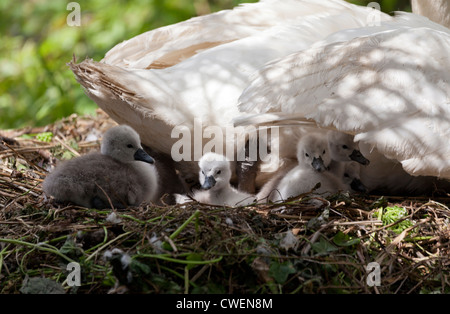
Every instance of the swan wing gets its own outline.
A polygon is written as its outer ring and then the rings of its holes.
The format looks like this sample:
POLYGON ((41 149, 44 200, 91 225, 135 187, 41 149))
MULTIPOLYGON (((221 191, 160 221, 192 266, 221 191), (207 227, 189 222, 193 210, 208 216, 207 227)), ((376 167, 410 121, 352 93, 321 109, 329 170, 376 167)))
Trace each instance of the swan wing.
MULTIPOLYGON (((422 27, 407 27, 404 20, 397 26, 348 40, 317 45, 269 64, 258 72, 253 81, 240 97, 240 110, 259 114, 270 113, 269 118, 276 122, 274 115, 280 114, 280 120, 287 119, 287 114, 293 114, 316 122, 319 126, 333 128, 356 135, 355 140, 370 144, 387 157, 400 161, 407 172, 414 175, 430 175, 450 179, 450 71, 450 33, 428 20, 417 24, 422 27)), ((408 18, 414 21, 415 17, 411 14, 408 18)))
MULTIPOLYGON (((240 113, 237 107, 238 98, 250 81, 251 74, 272 60, 309 47, 317 41, 343 29, 361 28, 368 24, 375 10, 350 4, 341 0, 318 1, 314 0, 290 0, 282 1, 266 0, 259 3, 241 6, 235 9, 193 19, 147 32, 118 45, 109 51, 101 62, 86 60, 78 64, 72 61, 69 65, 77 80, 84 88, 87 95, 118 123, 131 125, 140 135, 143 143, 157 151, 169 154, 184 133, 173 139, 172 132, 177 125, 195 140, 185 138, 194 149, 192 162, 179 162, 190 169, 182 172, 197 175, 195 132, 195 120, 200 119, 203 128, 213 126, 222 129, 222 133, 240 113)), ((380 20, 390 20, 389 15, 381 14, 380 20)), ((210 139, 202 139, 201 147, 210 139)))
POLYGON ((102 61, 109 64, 118 66, 144 69, 169 67, 182 61, 204 50, 253 35, 274 26, 286 24, 296 20, 316 14, 320 12, 331 16, 348 11, 351 7, 355 16, 362 16, 355 11, 367 9, 352 6, 341 0, 332 0, 319 2, 314 0, 262 0, 258 3, 242 4, 231 10, 225 10, 202 16, 195 17, 185 21, 151 30, 119 44, 108 51, 102 61))
POLYGON ((289 0, 285 4, 296 5, 298 11, 303 13, 303 17, 290 24, 277 25, 261 31, 256 34, 204 50, 170 67, 162 69, 150 68, 137 68, 87 60, 77 64, 73 61, 69 64, 79 83, 84 87, 87 94, 93 100, 118 123, 131 125, 141 136, 143 142, 154 149, 170 154, 170 148, 174 141, 170 136, 173 126, 186 125, 192 132, 195 118, 200 118, 205 126, 214 125, 222 128, 231 125, 230 121, 241 114, 236 106, 238 98, 249 83, 251 74, 271 60, 308 47, 319 38, 324 38, 339 29, 361 27, 366 23, 367 16, 370 12, 367 8, 354 6, 357 11, 362 10, 366 15, 357 14, 347 10, 348 4, 342 1, 330 1, 328 11, 322 12, 325 6, 313 1, 289 0))

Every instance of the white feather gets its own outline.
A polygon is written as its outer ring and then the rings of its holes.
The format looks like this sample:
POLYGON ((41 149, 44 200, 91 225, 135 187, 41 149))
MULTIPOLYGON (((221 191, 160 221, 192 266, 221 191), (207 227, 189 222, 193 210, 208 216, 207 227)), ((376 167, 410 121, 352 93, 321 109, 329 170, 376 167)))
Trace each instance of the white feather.
MULTIPOLYGON (((102 62, 87 60, 79 64, 71 63, 71 68, 88 95, 117 122, 132 125, 139 133, 143 142, 154 149, 169 154, 177 139, 171 138, 171 131, 175 126, 184 125, 193 133, 194 119, 202 119, 204 126, 214 125, 223 128, 230 126, 232 120, 240 115, 237 105, 238 98, 250 81, 251 74, 269 61, 303 49, 339 30, 364 26, 373 12, 371 8, 355 6, 340 0, 319 1, 307 0, 294 0, 278 1, 270 0, 238 7, 234 9, 192 19, 145 33, 115 47, 108 52, 102 62)), ((197 173, 196 161, 194 157, 190 162, 180 162, 181 172, 197 173)), ((382 14, 382 20, 391 20, 388 15, 382 14)))
POLYGON ((355 140, 371 145, 387 158, 398 160, 407 172, 414 175, 427 175, 450 179, 450 71, 450 30, 412 14, 402 14, 398 27, 388 21, 389 29, 345 41, 320 44, 273 62, 260 70, 253 81, 240 98, 240 109, 245 112, 251 111, 260 114, 270 112, 272 121, 274 115, 280 114, 282 119, 290 114, 315 121, 320 126, 333 128, 356 135, 355 140))

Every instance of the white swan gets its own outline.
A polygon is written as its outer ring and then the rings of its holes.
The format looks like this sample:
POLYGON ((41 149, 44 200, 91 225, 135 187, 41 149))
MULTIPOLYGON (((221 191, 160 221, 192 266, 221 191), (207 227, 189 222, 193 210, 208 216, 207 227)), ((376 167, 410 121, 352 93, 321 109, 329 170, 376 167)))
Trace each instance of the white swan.
POLYGON ((450 0, 437 0, 433 1, 415 0, 411 0, 412 10, 414 13, 428 17, 431 20, 444 26, 450 28, 450 0))
MULTIPOLYGON (((254 203, 255 197, 250 194, 237 190, 230 185, 231 173, 230 163, 225 156, 214 153, 207 153, 200 159, 199 164, 200 171, 199 175, 201 186, 203 190, 196 191, 191 198, 202 203, 223 206, 221 205, 232 206, 245 206, 254 203)), ((191 200, 190 197, 180 195, 176 195, 177 203, 184 203, 191 200)))
POLYGON ((44 180, 43 189, 46 194, 54 197, 57 202, 72 202, 85 207, 102 208, 124 208, 128 206, 136 206, 145 201, 156 201, 158 193, 158 174, 153 164, 153 159, 142 149, 138 135, 131 127, 123 125, 112 128, 105 133, 101 146, 101 153, 92 153, 64 162, 56 167, 44 180))
MULTIPOLYGON (((241 116, 234 103, 249 82, 250 73, 259 68, 267 62, 293 52, 303 50, 332 33, 336 33, 320 44, 342 42, 342 46, 346 46, 348 39, 357 36, 367 36, 380 31, 380 36, 369 37, 376 41, 386 39, 395 30, 406 33, 412 28, 418 28, 410 36, 398 37, 397 40, 414 40, 428 35, 428 30, 422 29, 431 25, 427 20, 409 16, 393 18, 381 13, 376 16, 375 22, 381 21, 381 27, 363 27, 374 22, 374 10, 337 0, 320 1, 291 0, 287 1, 264 1, 239 7, 233 10, 220 12, 162 28, 140 35, 113 48, 100 63, 87 60, 79 64, 69 63, 79 82, 86 88, 86 93, 116 121, 132 125, 141 135, 143 142, 158 151, 169 154, 173 145, 177 140, 170 136, 173 126, 184 125, 192 132, 195 117, 203 120, 203 127, 213 125, 223 128, 229 125, 229 120, 241 116), (354 28, 347 32, 338 31, 354 28)), ((431 147, 425 146, 418 155, 413 151, 407 159, 400 160, 408 171, 417 174, 429 174, 444 177, 448 165, 442 164, 442 158, 435 158, 433 148, 440 146, 439 137, 431 147), (422 167, 430 161, 430 167, 422 167), (430 152, 429 157, 423 157, 430 152)), ((444 7, 445 0, 435 0, 432 5, 447 10, 443 15, 437 10, 419 11, 442 23, 448 17, 448 6, 444 7)), ((180 170, 185 173, 197 174, 197 163, 194 155, 191 161, 179 162, 180 170)), ((392 150, 396 143, 383 143, 381 153, 391 158, 397 158, 398 152, 392 150)), ((375 130, 357 130, 360 137, 371 137, 375 130)), ((367 41, 356 39, 352 45, 363 47, 372 40, 365 37, 367 41)), ((376 52, 366 56, 369 63, 377 59, 376 52)), ((432 37, 439 37, 437 31, 447 32, 433 24, 436 31, 432 37)), ((380 122, 370 123, 365 119, 360 122, 370 127, 380 122)), ((430 107, 445 114, 445 108, 430 107)), ((330 116, 325 119, 322 111, 321 118, 329 122, 330 116)), ((429 90, 423 89, 422 93, 425 97, 429 90)), ((445 136, 445 124, 440 131, 445 136)), ((347 50, 341 49, 343 59, 347 50)), ((383 133, 390 133, 389 128, 385 128, 383 133)), ((424 7, 422 1, 416 9, 424 7)), ((329 76, 339 75, 330 71, 329 76)), ((357 59, 358 54, 348 56, 357 59)), ((408 129, 415 126, 404 124, 408 129)), ((354 131, 351 124, 347 129, 354 131)), ((378 137, 383 135, 377 131, 378 137)))
MULTIPOLYGON (((251 112, 258 115, 243 118, 239 121, 255 121, 268 125, 307 119, 327 128, 332 128, 355 135, 355 140, 365 144, 376 150, 385 158, 400 162, 404 170, 410 174, 450 179, 450 71, 450 30, 417 15, 402 13, 392 21, 382 22, 379 27, 365 28, 339 32, 310 48, 275 61, 262 68, 240 98, 240 109, 244 112, 251 112)), ((372 164, 378 165, 379 160, 369 158, 372 164)))
MULTIPOLYGON (((353 5, 341 0, 316 1, 312 0, 289 0, 283 1, 267 0, 252 4, 248 4, 229 10, 191 19, 187 21, 150 31, 118 45, 109 51, 101 62, 86 60, 78 64, 73 61, 69 64, 78 81, 85 89, 87 95, 92 99, 117 122, 130 125, 138 131, 144 144, 166 154, 171 154, 172 147, 180 138, 170 136, 174 127, 184 125, 193 136, 196 119, 201 119, 203 127, 216 126, 221 129, 232 126, 232 119, 240 116, 236 101, 250 81, 250 75, 269 61, 306 48, 315 42, 339 30, 365 26, 372 21, 373 9, 353 5)), ((198 170, 197 161, 203 153, 193 151, 191 161, 180 161, 177 165, 183 173, 197 174, 198 170)), ((391 16, 380 14, 380 20, 391 20, 391 16)), ((200 138, 202 147, 209 139, 200 138)), ((228 139, 223 138, 224 146, 228 139)))

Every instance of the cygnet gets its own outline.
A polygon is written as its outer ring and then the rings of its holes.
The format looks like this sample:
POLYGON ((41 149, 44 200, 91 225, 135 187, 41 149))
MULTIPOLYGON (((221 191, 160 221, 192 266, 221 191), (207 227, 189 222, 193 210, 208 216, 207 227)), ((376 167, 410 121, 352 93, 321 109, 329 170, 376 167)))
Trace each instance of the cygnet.
POLYGON ((366 166, 370 164, 370 162, 360 151, 358 143, 354 141, 354 136, 338 131, 328 131, 327 134, 328 146, 332 160, 329 165, 328 170, 340 180, 341 180, 346 187, 345 191, 354 192, 367 192, 366 188, 362 182, 360 176, 361 165, 366 166))
POLYGON ((344 162, 344 170, 342 176, 342 181, 346 187, 346 191, 351 192, 360 192, 364 193, 368 191, 366 187, 361 180, 360 173, 361 168, 361 164, 358 163, 354 161, 349 161, 351 162, 344 162))
MULTIPOLYGON (((192 196, 193 199, 199 202, 213 205, 238 206, 245 206, 254 203, 255 199, 253 195, 240 191, 231 186, 230 181, 232 175, 229 160, 227 160, 225 156, 211 152, 203 155, 198 164, 200 169, 199 178, 202 190, 196 191, 192 196)), ((183 203, 191 200, 189 197, 181 195, 177 195, 177 203, 183 203)))
POLYGON ((310 191, 320 182, 320 187, 314 192, 319 194, 326 193, 331 193, 346 189, 344 185, 337 177, 327 170, 331 162, 330 152, 329 151, 327 138, 318 133, 310 133, 303 136, 298 143, 297 148, 297 153, 298 165, 289 171, 280 181, 275 192, 272 193, 271 200, 275 201, 284 200, 310 191))
MULTIPOLYGON (((365 192, 366 190, 360 179, 360 165, 367 165, 371 162, 359 151, 358 143, 354 143, 353 136, 342 132, 334 131, 323 132, 318 131, 313 133, 316 138, 321 137, 327 140, 329 156, 332 159, 326 168, 328 173, 322 173, 322 178, 321 187, 316 191, 332 191, 336 192, 340 190, 351 192, 365 192)), ((282 163, 282 169, 265 184, 257 194, 257 200, 264 202, 268 200, 281 199, 280 193, 277 189, 281 181, 287 174, 291 170, 299 164, 292 159, 284 159, 282 163), (278 197, 274 196, 278 193, 278 197)), ((318 177, 318 174, 314 174, 313 179, 318 177)), ((309 134, 304 132, 303 137, 309 134)))
POLYGON ((327 134, 328 146, 330 154, 332 160, 329 166, 329 170, 339 178, 343 178, 342 177, 346 163, 353 161, 355 161, 362 165, 367 165, 371 162, 363 156, 359 149, 358 143, 354 142, 354 136, 342 132, 336 131, 328 131, 327 134))
POLYGON ((72 202, 81 206, 92 208, 125 208, 129 206, 137 206, 144 202, 154 202, 158 193, 158 176, 157 171, 153 164, 154 160, 142 148, 139 135, 129 126, 121 125, 112 128, 105 133, 101 145, 101 152, 92 153, 64 162, 53 170, 44 180, 43 189, 45 193, 52 196, 59 202, 72 202))

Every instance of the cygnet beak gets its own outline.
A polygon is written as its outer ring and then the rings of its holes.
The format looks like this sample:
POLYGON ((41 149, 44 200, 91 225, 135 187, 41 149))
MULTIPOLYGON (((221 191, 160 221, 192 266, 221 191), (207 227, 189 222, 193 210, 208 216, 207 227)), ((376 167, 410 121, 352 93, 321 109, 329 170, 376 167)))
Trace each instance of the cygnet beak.
POLYGON ((365 186, 361 181, 361 180, 354 178, 356 179, 353 179, 350 185, 353 190, 355 191, 364 193, 367 192, 367 188, 365 186))
POLYGON ((215 186, 216 182, 216 181, 213 176, 207 176, 206 175, 205 180, 201 187, 205 190, 208 190, 215 186))
POLYGON ((366 158, 364 157, 360 151, 355 149, 349 156, 351 160, 355 161, 363 165, 367 165, 371 162, 366 158))
POLYGON ((134 157, 134 159, 138 161, 142 161, 147 163, 152 164, 154 163, 154 159, 150 156, 141 148, 140 148, 135 152, 134 157))
POLYGON ((326 170, 326 168, 321 157, 318 158, 314 157, 311 165, 316 171, 321 172, 326 170))

